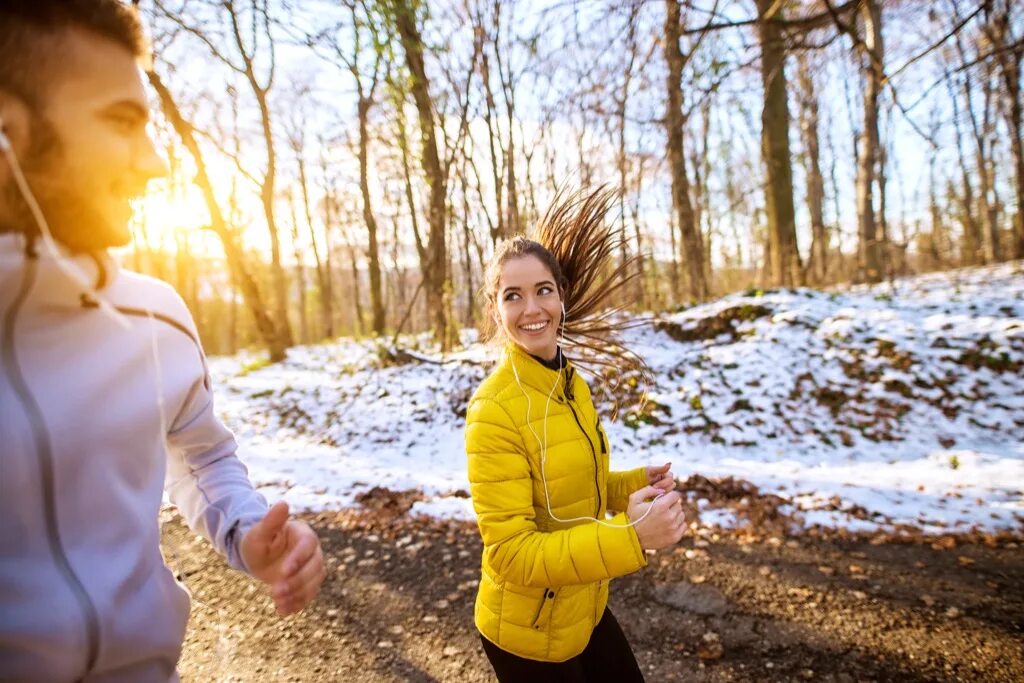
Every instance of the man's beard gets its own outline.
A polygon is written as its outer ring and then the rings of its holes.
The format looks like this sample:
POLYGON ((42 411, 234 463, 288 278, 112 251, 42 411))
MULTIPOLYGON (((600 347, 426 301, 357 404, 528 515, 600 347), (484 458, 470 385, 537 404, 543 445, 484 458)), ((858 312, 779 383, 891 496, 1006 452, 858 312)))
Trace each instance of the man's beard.
MULTIPOLYGON (((75 252, 95 251, 126 244, 131 238, 126 226, 115 226, 105 219, 87 195, 79 180, 70 176, 64 146, 56 130, 43 114, 36 114, 32 119, 29 146, 20 162, 26 180, 54 240, 75 252)), ((26 198, 12 178, 0 191, 4 205, 9 207, 10 224, 0 225, 0 232, 19 232, 29 235, 40 235, 42 229, 26 198)))

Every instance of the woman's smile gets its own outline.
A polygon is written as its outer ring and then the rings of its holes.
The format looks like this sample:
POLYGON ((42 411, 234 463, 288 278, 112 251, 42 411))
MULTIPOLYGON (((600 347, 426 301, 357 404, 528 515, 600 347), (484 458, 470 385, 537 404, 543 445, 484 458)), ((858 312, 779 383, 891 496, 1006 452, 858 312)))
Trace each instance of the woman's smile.
POLYGON ((519 328, 529 334, 536 334, 541 332, 547 328, 550 322, 549 320, 523 324, 519 325, 519 328))
POLYGON ((503 265, 499 285, 500 294, 498 308, 499 323, 510 339, 532 355, 545 359, 554 358, 557 348, 557 329, 560 319, 562 302, 553 274, 536 256, 529 255, 510 259, 503 265))

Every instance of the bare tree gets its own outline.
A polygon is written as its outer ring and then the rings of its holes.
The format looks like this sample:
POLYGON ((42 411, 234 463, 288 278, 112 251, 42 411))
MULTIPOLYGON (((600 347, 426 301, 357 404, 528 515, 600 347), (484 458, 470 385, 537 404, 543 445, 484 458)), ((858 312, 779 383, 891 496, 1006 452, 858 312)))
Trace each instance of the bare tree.
POLYGON ((799 118, 804 150, 803 154, 806 177, 807 206, 810 219, 812 242, 807 267, 813 282, 820 284, 825 281, 828 264, 829 235, 824 220, 824 183, 820 163, 819 136, 819 111, 818 94, 805 52, 801 54, 798 60, 798 99, 800 114, 799 118))
POLYGON ((761 49, 761 72, 764 91, 764 104, 762 112, 762 152, 766 170, 765 189, 769 244, 770 279, 775 285, 793 286, 802 284, 802 269, 796 243, 795 218, 792 181, 792 165, 789 147, 789 133, 790 121, 787 98, 787 84, 785 72, 786 47, 781 23, 783 3, 773 0, 756 0, 760 19, 758 26, 761 49))
POLYGON ((977 219, 973 183, 964 148, 959 98, 954 82, 954 78, 951 74, 948 79, 949 85, 950 100, 953 108, 953 120, 957 152, 962 182, 962 207, 961 222, 962 226, 961 245, 961 263, 965 265, 978 265, 984 261, 982 232, 977 219))
POLYGON ((240 160, 236 160, 243 174, 255 181, 258 187, 271 248, 271 270, 275 294, 274 307, 278 333, 282 336, 279 345, 286 348, 294 344, 288 317, 287 280, 282 262, 279 230, 277 224, 275 204, 276 198, 277 155, 269 95, 274 83, 276 64, 275 41, 272 30, 272 21, 266 0, 249 0, 243 9, 235 0, 225 0, 209 5, 217 21, 226 23, 226 39, 216 40, 208 27, 189 23, 179 10, 169 9, 163 0, 156 0, 156 5, 163 16, 200 41, 216 60, 244 79, 256 101, 266 161, 261 178, 244 171, 240 160), (234 55, 225 51, 223 43, 227 43, 234 55))
MULTIPOLYGON (((372 316, 371 329, 376 336, 384 335, 386 323, 382 281, 378 228, 369 186, 369 148, 370 140, 369 117, 374 104, 377 87, 381 80, 382 68, 385 52, 382 46, 383 37, 379 33, 379 19, 369 5, 361 0, 343 0, 350 14, 351 52, 342 47, 336 36, 330 36, 330 44, 335 55, 352 76, 356 89, 358 132, 357 154, 359 170, 359 183, 363 221, 367 232, 367 265, 372 316), (364 50, 364 36, 368 32, 372 66, 365 71, 360 62, 360 55, 364 50)), ((350 41, 346 34, 345 42, 350 41)))
POLYGON ((1014 185, 1017 207, 1014 222, 1012 254, 1018 259, 1024 258, 1024 121, 1021 91, 1021 65, 1024 58, 1024 40, 1013 34, 1012 29, 1015 25, 1010 12, 1020 10, 1020 5, 1009 0, 993 0, 985 3, 986 11, 990 12, 990 18, 985 27, 985 32, 999 66, 1004 88, 1001 103, 1008 130, 1014 168, 1014 185))
POLYGON ((688 54, 683 53, 680 46, 681 28, 680 0, 666 0, 666 11, 664 35, 664 47, 668 69, 666 85, 667 99, 665 122, 668 139, 668 155, 671 177, 672 199, 680 236, 680 255, 687 277, 688 296, 697 301, 704 300, 709 292, 704 274, 704 249, 690 197, 690 182, 686 167, 686 157, 684 147, 684 129, 687 123, 682 100, 682 72, 687 62, 692 58, 704 34, 699 38, 688 54))
MULTIPOLYGON (((289 146, 295 158, 299 187, 301 194, 303 213, 310 242, 310 248, 314 257, 319 294, 320 312, 320 327, 322 336, 329 338, 334 337, 333 316, 333 289, 330 268, 330 259, 325 257, 330 253, 330 244, 328 226, 324 226, 322 238, 324 245, 322 251, 319 245, 313 215, 313 206, 310 191, 310 181, 308 176, 305 141, 307 122, 304 111, 300 111, 298 116, 292 121, 287 133, 289 146)), ((321 141, 321 148, 325 147, 325 142, 321 141)))
POLYGON ((447 234, 447 179, 439 157, 432 99, 430 93, 430 82, 425 68, 423 39, 419 27, 417 15, 418 4, 413 0, 387 0, 387 7, 394 21, 404 52, 410 79, 410 88, 418 116, 422 152, 421 163, 429 189, 428 212, 429 228, 425 261, 422 265, 424 285, 428 309, 432 320, 435 337, 444 351, 451 350, 455 336, 449 320, 451 289, 446 238, 447 234))
MULTIPOLYGON (((980 217, 981 239, 984 261, 991 262, 1002 260, 997 217, 998 209, 993 199, 995 189, 991 159, 993 142, 994 118, 993 65, 991 61, 981 63, 981 106, 980 121, 975 105, 975 84, 970 69, 964 70, 961 84, 964 97, 963 101, 974 145, 975 175, 978 179, 978 213, 980 217)), ((956 48, 962 62, 968 62, 966 50, 959 33, 955 37, 956 48)), ((958 8, 953 4, 953 12, 959 18, 958 8)))
POLYGON ((211 220, 211 228, 221 241, 233 278, 237 282, 263 341, 269 350, 271 360, 276 362, 284 359, 287 346, 284 335, 270 316, 255 278, 247 266, 237 234, 228 224, 217 200, 213 185, 209 176, 204 158, 195 137, 194 126, 185 119, 172 95, 159 76, 153 69, 146 73, 150 82, 158 96, 165 116, 181 138, 182 142, 193 158, 196 165, 195 181, 202 192, 211 220))

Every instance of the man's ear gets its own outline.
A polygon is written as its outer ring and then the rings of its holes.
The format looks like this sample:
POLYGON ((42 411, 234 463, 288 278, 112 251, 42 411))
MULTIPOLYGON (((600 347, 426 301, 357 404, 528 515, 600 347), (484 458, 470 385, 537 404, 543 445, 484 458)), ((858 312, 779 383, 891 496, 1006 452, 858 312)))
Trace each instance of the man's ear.
MULTIPOLYGON (((23 152, 28 148, 30 131, 30 109, 21 98, 0 87, 0 130, 3 134, 4 140, 11 148, 16 155, 23 152)), ((5 154, 0 154, 0 185, 6 184, 10 178, 11 171, 5 154)))

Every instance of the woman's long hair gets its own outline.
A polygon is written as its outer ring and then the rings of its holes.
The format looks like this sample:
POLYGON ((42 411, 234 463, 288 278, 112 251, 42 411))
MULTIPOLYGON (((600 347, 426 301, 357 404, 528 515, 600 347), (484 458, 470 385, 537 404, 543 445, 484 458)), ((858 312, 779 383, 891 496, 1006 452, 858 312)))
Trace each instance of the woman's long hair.
POLYGON ((561 344, 564 351, 572 356, 575 365, 600 381, 614 398, 621 379, 629 374, 638 375, 645 384, 650 384, 651 373, 647 364, 621 341, 622 332, 643 322, 623 316, 626 303, 612 304, 613 298, 640 274, 637 264, 639 255, 634 253, 621 260, 616 257, 626 252, 626 238, 622 230, 613 228, 606 222, 606 216, 616 199, 615 191, 602 187, 594 191, 559 192, 529 238, 519 235, 500 242, 488 266, 485 278, 485 293, 489 307, 488 326, 484 332, 485 339, 493 338, 499 330, 493 319, 502 267, 509 259, 533 255, 548 267, 559 286, 565 308, 565 317, 561 344))

